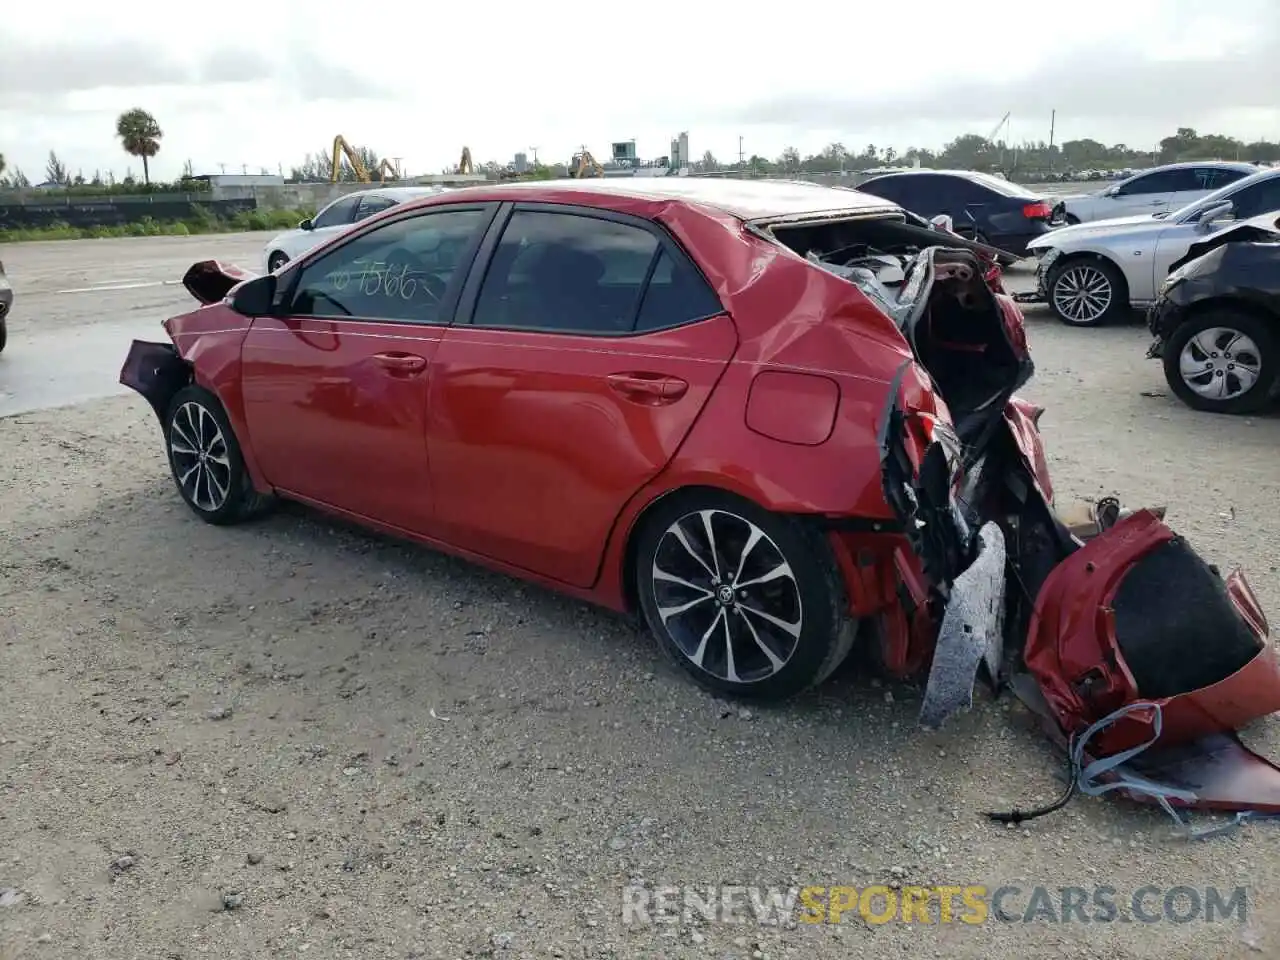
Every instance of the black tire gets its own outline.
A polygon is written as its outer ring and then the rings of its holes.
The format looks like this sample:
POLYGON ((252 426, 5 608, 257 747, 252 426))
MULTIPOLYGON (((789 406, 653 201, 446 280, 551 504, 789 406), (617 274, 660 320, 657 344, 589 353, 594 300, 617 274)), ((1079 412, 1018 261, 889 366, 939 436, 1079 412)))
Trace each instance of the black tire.
POLYGON ((1065 256, 1051 267, 1045 283, 1046 300, 1055 317, 1068 326, 1083 327, 1097 327, 1125 314, 1130 308, 1127 284, 1123 275, 1115 265, 1104 259, 1091 256, 1065 256), (1091 297, 1081 296, 1078 311, 1066 305, 1071 303, 1070 290, 1082 289, 1106 291, 1105 305, 1089 310, 1090 306, 1101 300, 1101 292, 1096 293, 1091 297), (1060 307, 1059 294, 1064 302, 1060 307), (1059 292, 1059 285, 1065 288, 1059 292))
POLYGON ((239 445, 220 401, 210 391, 193 384, 180 389, 171 400, 164 419, 164 436, 168 461, 178 491, 191 510, 204 521, 216 525, 229 525, 246 520, 263 512, 274 502, 274 497, 256 492, 248 474, 239 445))
POLYGON ((281 251, 272 251, 267 262, 269 272, 274 272, 291 260, 288 255, 281 251))
POLYGON ((1067 213, 1065 217, 1065 221, 1067 225, 1077 225, 1081 222, 1080 218, 1072 214, 1067 213))
POLYGON ((4 318, 0 317, 0 352, 3 352, 7 342, 7 322, 4 318))
POLYGON ((656 506, 638 533, 634 581, 645 623, 666 654, 701 685, 720 694, 760 701, 782 701, 826 680, 849 654, 855 633, 837 564, 822 533, 799 519, 773 514, 742 498, 714 491, 691 491, 670 496, 656 506), (719 558, 713 562, 706 546, 704 516, 709 516, 719 558), (715 569, 734 574, 733 585, 713 577, 715 569), (784 569, 788 572, 763 582, 754 582, 768 572, 784 569), (743 548, 755 530, 759 534, 742 562, 743 548), (702 636, 707 637, 700 665, 695 658, 702 636), (677 523, 691 549, 686 548, 675 533, 677 523), (669 580, 670 576, 682 577, 685 587, 669 580))
MULTIPOLYGON (((1223 414, 1244 414, 1258 411, 1269 403, 1272 389, 1280 372, 1280 342, 1275 327, 1252 313, 1229 306, 1221 306, 1197 313, 1175 330, 1164 346, 1162 359, 1167 383, 1176 396, 1192 409, 1223 414), (1256 363, 1259 368, 1257 378, 1246 391, 1225 399, 1212 398, 1197 392, 1182 374, 1182 353, 1190 345, 1191 360, 1204 356, 1203 348, 1190 342, 1199 335, 1218 327, 1240 334, 1252 341, 1253 346, 1240 355, 1240 359, 1256 363), (1251 352, 1256 352, 1257 357, 1248 357, 1251 352)), ((1214 379, 1224 378, 1228 385, 1239 385, 1230 372, 1235 368, 1231 358, 1211 355, 1203 358, 1206 368, 1217 366, 1223 369, 1214 372, 1214 379)), ((1217 346, 1226 346, 1224 335, 1210 339, 1217 340, 1217 346)))

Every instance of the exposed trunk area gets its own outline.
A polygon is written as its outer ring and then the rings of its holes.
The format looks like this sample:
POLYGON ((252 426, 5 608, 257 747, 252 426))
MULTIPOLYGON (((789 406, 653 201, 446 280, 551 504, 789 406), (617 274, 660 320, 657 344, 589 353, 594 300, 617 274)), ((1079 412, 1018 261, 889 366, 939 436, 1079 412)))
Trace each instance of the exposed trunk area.
POLYGON ((1034 369, 1026 349, 1021 317, 1013 304, 1000 301, 987 281, 995 259, 995 250, 950 234, 912 223, 878 217, 772 227, 773 238, 821 268, 850 281, 898 324, 920 363, 931 376, 951 412, 968 461, 973 462, 999 426, 1006 402, 1030 377, 1034 369))

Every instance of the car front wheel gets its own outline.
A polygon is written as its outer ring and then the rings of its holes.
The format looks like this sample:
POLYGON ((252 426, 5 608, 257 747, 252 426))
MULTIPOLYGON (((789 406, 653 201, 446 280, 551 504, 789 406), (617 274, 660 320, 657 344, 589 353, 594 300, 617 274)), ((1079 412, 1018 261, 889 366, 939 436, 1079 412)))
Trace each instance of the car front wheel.
POLYGON ((195 384, 179 390, 171 402, 165 419, 164 430, 168 458, 172 474, 181 496, 195 514, 210 524, 229 525, 244 520, 260 512, 271 502, 271 498, 255 491, 238 444, 222 406, 214 394, 195 384))
POLYGON ((1252 413, 1267 404, 1280 367, 1280 353, 1275 332, 1266 322, 1249 313, 1229 308, 1218 308, 1193 317, 1176 330, 1166 343, 1163 360, 1166 379, 1171 389, 1184 403, 1196 410, 1229 414, 1252 413))
POLYGON ((801 521, 771 513, 747 501, 726 494, 701 492, 673 495, 657 507, 640 532, 636 553, 636 587, 645 621, 666 653, 705 687, 728 695, 763 700, 782 700, 824 681, 849 654, 854 634, 837 566, 824 537, 801 521))
POLYGON ((1052 266, 1045 285, 1048 303, 1055 316, 1069 326, 1087 327, 1098 326, 1114 318, 1128 308, 1127 289, 1123 276, 1115 266, 1103 260, 1092 258, 1071 258, 1052 266))
POLYGON ((281 251, 273 251, 268 258, 268 268, 269 272, 274 272, 290 261, 288 255, 281 251))

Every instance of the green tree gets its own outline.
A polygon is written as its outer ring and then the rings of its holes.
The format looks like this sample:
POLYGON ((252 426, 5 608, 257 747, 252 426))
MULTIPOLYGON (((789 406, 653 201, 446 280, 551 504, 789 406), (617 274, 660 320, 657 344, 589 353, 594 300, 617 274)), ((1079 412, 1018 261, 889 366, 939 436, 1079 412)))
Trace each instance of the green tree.
POLYGON ((149 159, 155 157, 159 150, 163 132, 154 117, 148 112, 140 108, 134 108, 123 113, 118 117, 116 131, 126 153, 132 156, 141 158, 144 168, 144 181, 149 185, 149 159))
POLYGON ((6 169, 6 164, 4 154, 0 152, 0 176, 4 176, 3 175, 6 169))
POLYGON ((66 166, 61 161, 54 150, 49 151, 48 161, 46 167, 46 177, 47 181, 61 186, 67 184, 70 180, 66 166))

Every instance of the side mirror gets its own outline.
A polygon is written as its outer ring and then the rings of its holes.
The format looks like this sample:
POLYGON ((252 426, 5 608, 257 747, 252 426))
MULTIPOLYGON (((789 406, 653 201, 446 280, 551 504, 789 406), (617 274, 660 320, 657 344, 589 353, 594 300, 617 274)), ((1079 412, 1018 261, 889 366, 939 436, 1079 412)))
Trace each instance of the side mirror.
POLYGON ((1206 208, 1201 214, 1197 222, 1198 229, 1203 232, 1211 230, 1216 222, 1234 218, 1231 215, 1234 208, 1233 201, 1225 200, 1206 208))
POLYGON ((231 293, 230 307, 241 315, 248 317, 269 316, 272 310, 277 278, 272 273, 240 283, 231 293))
POLYGON ((306 231, 314 230, 314 222, 310 217, 301 221, 298 225, 299 229, 306 231))

